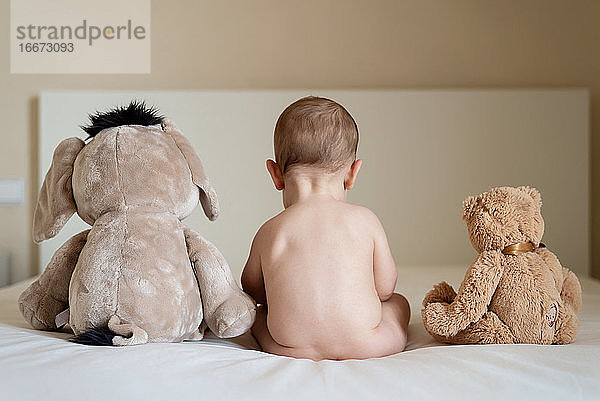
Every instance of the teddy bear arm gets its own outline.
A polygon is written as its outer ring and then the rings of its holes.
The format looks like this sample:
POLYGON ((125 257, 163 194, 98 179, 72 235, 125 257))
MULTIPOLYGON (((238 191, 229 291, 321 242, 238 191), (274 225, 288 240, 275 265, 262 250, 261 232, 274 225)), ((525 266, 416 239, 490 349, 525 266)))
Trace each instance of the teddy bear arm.
POLYGON ((563 267, 558 259, 554 253, 547 248, 538 248, 536 251, 542 258, 547 267, 550 271, 553 277, 555 284, 556 288, 560 294, 562 291, 563 285, 565 277, 563 267))
POLYGON ((81 251, 86 243, 87 237, 90 230, 85 230, 66 241, 55 253, 44 271, 37 280, 32 283, 19 297, 19 307, 24 317, 34 328, 44 330, 53 330, 57 328, 55 322, 56 315, 68 307, 68 299, 70 279, 79 257, 81 251))
POLYGON ((498 251, 486 251, 479 256, 465 275, 465 277, 454 300, 451 304, 453 313, 459 316, 459 320, 463 330, 469 324, 479 320, 486 312, 502 276, 502 258, 498 251))
POLYGON ((256 303, 237 286, 226 260, 216 247, 193 230, 185 228, 184 232, 190 260, 193 264, 199 285, 203 306, 204 320, 213 333, 224 338, 238 336, 249 330, 254 322, 256 311, 256 303))
POLYGON ((567 268, 563 267, 563 281, 561 293, 560 295, 562 300, 565 304, 569 305, 572 310, 576 315, 581 310, 582 298, 582 292, 579 280, 575 274, 567 268))
POLYGON ((436 302, 428 304, 423 311, 424 324, 429 331, 445 337, 452 337, 483 317, 485 313, 502 275, 501 257, 497 251, 486 251, 480 255, 468 270, 457 294, 451 303, 444 303, 436 302))

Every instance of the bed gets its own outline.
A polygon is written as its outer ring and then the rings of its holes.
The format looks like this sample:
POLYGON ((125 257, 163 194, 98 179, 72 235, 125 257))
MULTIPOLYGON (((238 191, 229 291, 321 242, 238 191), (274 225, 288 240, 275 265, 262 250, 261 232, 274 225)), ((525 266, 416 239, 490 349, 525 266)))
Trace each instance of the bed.
POLYGON ((171 400, 211 399, 222 400, 372 400, 400 399, 423 400, 600 400, 600 281, 580 276, 583 292, 583 307, 580 315, 581 327, 575 343, 563 346, 511 345, 453 346, 437 343, 425 332, 420 316, 420 300, 435 281, 446 280, 454 286, 459 284, 464 273, 464 267, 400 268, 397 290, 409 299, 413 313, 410 323, 408 348, 402 353, 379 359, 315 362, 271 355, 261 352, 249 334, 230 340, 221 340, 209 334, 203 341, 174 344, 150 344, 123 348, 85 346, 68 342, 69 332, 44 332, 31 329, 20 315, 17 305, 18 295, 33 279, 0 290, 0 400, 118 400, 122 399, 171 400))
MULTIPOLYGON (((271 157, 273 124, 284 106, 308 93, 330 97, 343 103, 357 119, 361 132, 359 156, 365 160, 359 184, 350 194, 351 202, 365 205, 377 213, 383 223, 399 266, 429 265, 438 267, 401 267, 397 290, 409 299, 412 310, 407 349, 403 353, 379 359, 314 362, 264 354, 249 333, 230 341, 209 336, 201 341, 176 344, 151 344, 122 348, 85 346, 68 342, 69 333, 34 331, 19 314, 17 298, 33 278, 0 290, 0 400, 182 400, 205 399, 228 400, 466 400, 600 400, 600 282, 587 278, 589 266, 589 93, 582 89, 536 89, 490 90, 464 90, 233 91, 46 91, 39 98, 38 177, 43 180, 56 145, 66 137, 83 135, 77 127, 86 122, 88 113, 139 98, 157 106, 180 126, 203 158, 218 193, 224 213, 215 224, 209 224, 198 210, 184 222, 217 245, 230 263, 234 275, 239 278, 254 232, 267 219, 281 210, 281 203, 264 170, 264 159, 271 157), (544 240, 580 278, 584 290, 580 332, 574 344, 563 346, 512 345, 452 346, 437 343, 425 331, 420 317, 421 299, 434 283, 445 280, 457 287, 473 254, 460 214, 462 199, 497 185, 534 185, 543 192, 544 216, 548 224, 544 240), (505 143, 520 143, 510 149, 510 163, 506 163, 507 152, 481 152, 498 146, 498 137, 505 143)), ((43 271, 54 251, 70 236, 88 227, 74 216, 57 237, 40 245, 39 272, 43 271)), ((23 265, 19 272, 23 278, 30 267, 23 265)))

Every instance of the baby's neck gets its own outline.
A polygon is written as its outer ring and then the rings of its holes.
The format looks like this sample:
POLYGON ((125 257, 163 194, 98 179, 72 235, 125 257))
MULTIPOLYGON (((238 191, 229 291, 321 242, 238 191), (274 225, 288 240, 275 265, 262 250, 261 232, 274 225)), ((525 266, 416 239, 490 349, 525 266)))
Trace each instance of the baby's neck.
POLYGON ((295 168, 293 171, 287 172, 284 178, 285 186, 283 190, 283 197, 284 209, 296 203, 309 200, 326 199, 330 199, 342 201, 346 201, 346 191, 344 187, 344 178, 343 173, 338 172, 334 173, 328 173, 319 168, 295 168))

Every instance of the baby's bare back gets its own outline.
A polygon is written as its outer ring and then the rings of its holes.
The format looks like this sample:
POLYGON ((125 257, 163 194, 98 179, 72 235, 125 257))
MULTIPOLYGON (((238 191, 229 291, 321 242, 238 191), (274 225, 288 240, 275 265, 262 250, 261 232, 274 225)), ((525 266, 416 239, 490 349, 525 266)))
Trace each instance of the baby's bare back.
POLYGON ((337 349, 356 346, 377 328, 382 318, 382 306, 375 287, 373 265, 374 243, 372 219, 367 209, 336 200, 322 200, 294 204, 267 223, 259 245, 268 307, 267 323, 269 331, 275 341, 285 347, 314 349, 318 351, 331 351, 337 349))

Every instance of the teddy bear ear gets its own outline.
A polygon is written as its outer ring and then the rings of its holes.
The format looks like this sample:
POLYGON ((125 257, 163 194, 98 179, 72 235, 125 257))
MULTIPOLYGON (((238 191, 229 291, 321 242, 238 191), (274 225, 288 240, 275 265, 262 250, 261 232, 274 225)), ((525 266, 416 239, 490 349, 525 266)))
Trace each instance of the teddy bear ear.
POLYGON ((477 196, 471 196, 469 197, 463 201, 463 212, 462 219, 465 220, 473 216, 474 209, 477 203, 477 196))
POLYGON ((519 190, 525 193, 531 197, 538 205, 540 208, 542 205, 542 201, 540 192, 535 188, 527 186, 522 186, 517 188, 519 190))

